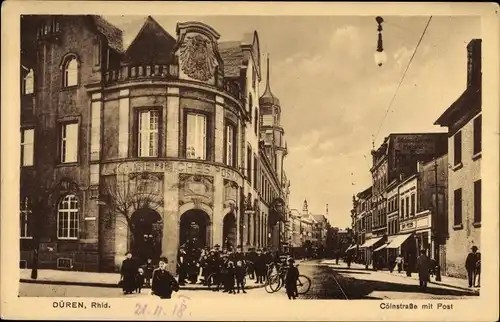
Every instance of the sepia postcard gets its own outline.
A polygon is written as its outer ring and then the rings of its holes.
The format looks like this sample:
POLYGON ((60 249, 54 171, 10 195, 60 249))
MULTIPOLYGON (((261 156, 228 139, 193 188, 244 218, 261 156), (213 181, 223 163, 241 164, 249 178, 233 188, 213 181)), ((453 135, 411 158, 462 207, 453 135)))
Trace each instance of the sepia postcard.
POLYGON ((2 11, 1 207, 1 316, 6 319, 168 320, 409 321, 495 321, 499 316, 499 284, 499 5, 494 3, 346 3, 293 2, 154 2, 6 1, 2 11))

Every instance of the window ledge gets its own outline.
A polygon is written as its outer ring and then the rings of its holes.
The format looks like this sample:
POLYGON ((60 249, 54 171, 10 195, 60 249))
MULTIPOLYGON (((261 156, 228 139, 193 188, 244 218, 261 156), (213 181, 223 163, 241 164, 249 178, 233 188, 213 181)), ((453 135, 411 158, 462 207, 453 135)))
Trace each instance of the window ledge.
POLYGON ((463 224, 457 224, 459 225, 454 225, 453 228, 455 230, 459 230, 463 229, 463 224))
POLYGON ((79 165, 79 163, 77 162, 70 162, 66 163, 60 163, 55 166, 57 167, 75 167, 79 165))
POLYGON ((21 165, 21 168, 24 169, 30 170, 35 169, 35 166, 33 165, 21 165))
POLYGON ((63 241, 78 241, 78 238, 76 237, 72 238, 68 237, 59 237, 56 239, 63 241))
POLYGON ((482 151, 481 151, 477 153, 472 156, 472 160, 476 161, 477 160, 481 158, 482 156, 482 151))
POLYGON ((25 240, 31 240, 34 238, 32 237, 20 237, 20 239, 25 240))
POLYGON ((78 85, 73 85, 71 86, 63 86, 61 89, 62 92, 66 91, 70 91, 75 90, 80 86, 78 85))
POLYGON ((457 164, 452 167, 452 171, 456 171, 462 168, 463 168, 463 163, 461 162, 457 164))
POLYGON ((479 228, 481 227, 481 222, 475 222, 472 224, 474 226, 472 227, 479 228))

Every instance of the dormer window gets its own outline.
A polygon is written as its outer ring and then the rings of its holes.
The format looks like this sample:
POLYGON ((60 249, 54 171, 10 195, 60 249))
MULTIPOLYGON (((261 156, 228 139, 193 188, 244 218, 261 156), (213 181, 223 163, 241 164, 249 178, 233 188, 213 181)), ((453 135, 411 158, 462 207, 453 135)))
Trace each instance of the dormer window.
POLYGON ((70 87, 78 85, 78 63, 76 57, 73 55, 67 57, 64 62, 63 65, 63 87, 70 87))
POLYGON ((26 95, 33 94, 34 90, 34 74, 33 69, 30 69, 28 73, 24 78, 23 83, 24 94, 26 95))

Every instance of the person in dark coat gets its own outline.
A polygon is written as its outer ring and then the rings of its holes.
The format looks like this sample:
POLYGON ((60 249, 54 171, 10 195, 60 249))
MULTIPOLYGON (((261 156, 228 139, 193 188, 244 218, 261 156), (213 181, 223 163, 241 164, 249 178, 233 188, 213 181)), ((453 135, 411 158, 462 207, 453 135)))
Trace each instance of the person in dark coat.
POLYGON ((426 250, 420 250, 420 255, 417 259, 417 269, 419 276, 419 280, 420 288, 424 290, 426 290, 427 286, 427 284, 430 278, 429 275, 430 275, 431 261, 427 255, 426 254, 426 250))
POLYGON ((235 275, 237 292, 239 294, 241 289, 242 293, 246 293, 245 288, 245 283, 246 269, 243 263, 243 261, 239 260, 236 263, 235 271, 235 275))
POLYGON ((144 266, 144 270, 145 284, 146 287, 151 287, 151 281, 153 272, 155 268, 151 258, 149 258, 148 257, 147 262, 144 266))
POLYGON ((478 251, 477 254, 477 258, 475 270, 474 276, 475 275, 474 281, 474 285, 477 287, 480 287, 481 266, 481 255, 478 251), (477 280, 477 285, 476 283, 477 280))
POLYGON ((287 270, 285 278, 285 288, 287 295, 289 299, 295 299, 298 295, 297 284, 299 277, 299 273, 298 269, 294 264, 294 259, 289 257, 287 261, 288 265, 287 270))
POLYGON ((475 280, 474 273, 476 268, 477 258, 477 252, 478 248, 474 245, 471 249, 472 252, 468 254, 467 259, 466 257, 465 267, 467 271, 469 287, 473 287, 474 285, 474 278, 475 280))
POLYGON ((152 295, 158 296, 162 299, 170 299, 173 292, 179 292, 179 285, 171 273, 166 269, 168 260, 164 257, 161 257, 159 263, 159 267, 153 271, 152 286, 152 295))
POLYGON ((136 288, 136 277, 138 269, 138 266, 136 262, 132 257, 132 253, 127 251, 126 255, 126 259, 122 263, 120 272, 121 278, 120 280, 124 294, 131 294, 136 288))
POLYGON ((249 276, 250 279, 255 279, 255 267, 256 253, 254 248, 250 248, 248 254, 246 263, 247 265, 247 269, 249 276))
POLYGON ((228 294, 236 294, 235 291, 234 287, 235 281, 235 266, 233 261, 229 260, 227 264, 227 274, 225 280, 226 284, 225 289, 227 289, 228 294))
POLYGON ((224 293, 227 293, 229 291, 227 282, 229 273, 229 259, 227 255, 222 255, 222 262, 220 266, 219 274, 217 274, 218 276, 219 281, 216 289, 218 292, 219 288, 219 284, 223 284, 224 289, 223 290, 224 293))
POLYGON ((144 286, 145 282, 145 273, 143 268, 141 266, 138 270, 136 277, 136 290, 135 288, 136 293, 141 293, 142 287, 144 286))
POLYGON ((258 249, 256 254, 254 266, 257 279, 256 282, 261 284, 264 283, 264 278, 266 274, 266 261, 264 253, 263 255, 261 249, 258 249))
POLYGON ((181 285, 185 285, 187 276, 187 273, 188 257, 184 247, 180 247, 179 251, 177 255, 177 272, 179 276, 179 284, 181 285))

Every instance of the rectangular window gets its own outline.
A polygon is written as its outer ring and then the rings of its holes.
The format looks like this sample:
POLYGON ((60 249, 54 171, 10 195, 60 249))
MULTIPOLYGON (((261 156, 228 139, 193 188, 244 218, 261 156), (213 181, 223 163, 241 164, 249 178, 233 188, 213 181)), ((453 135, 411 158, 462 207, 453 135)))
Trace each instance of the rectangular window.
POLYGON ((462 223, 462 189, 458 189, 454 191, 454 224, 455 226, 463 224, 462 223))
POLYGON ((411 206, 410 215, 414 215, 416 211, 415 198, 415 194, 412 194, 411 197, 411 206))
POLYGON ((410 208, 409 210, 410 202, 410 198, 408 197, 404 198, 406 199, 405 202, 405 215, 407 218, 410 214, 410 208))
POLYGON ((253 161, 254 167, 254 171, 253 175, 254 179, 253 185, 256 190, 257 188, 258 179, 257 164, 257 158, 254 154, 253 161))
POLYGON ((478 180, 474 182, 474 223, 480 223, 481 221, 481 180, 478 180))
POLYGON ((139 114, 139 126, 138 137, 139 157, 157 157, 158 153, 159 127, 159 111, 155 110, 150 110, 148 111, 141 111, 139 114))
POLYGON ((96 41, 93 45, 93 60, 94 66, 100 66, 101 58, 101 51, 100 42, 101 41, 97 40, 96 41))
POLYGON ((247 179, 251 184, 252 182, 252 150, 250 146, 248 146, 247 149, 247 179))
POLYGON ((25 129, 21 131, 21 165, 24 166, 33 166, 34 160, 34 129, 25 129))
POLYGON ((78 150, 78 123, 68 123, 62 124, 61 131, 61 163, 70 163, 77 162, 78 150))
POLYGON ((186 146, 186 158, 191 159, 197 159, 206 160, 207 144, 207 120, 205 115, 200 114, 188 113, 187 116, 186 146))
POLYGON ((473 145, 473 154, 478 154, 482 149, 482 116, 480 115, 474 119, 473 124, 474 141, 473 145))
POLYGON ((461 130, 454 135, 454 165, 457 165, 461 163, 462 151, 462 139, 461 130))
POLYGON ((236 141, 235 134, 235 129, 233 125, 228 124, 226 127, 226 133, 225 137, 226 141, 226 154, 225 158, 226 162, 227 165, 233 167, 235 166, 236 144, 235 146, 236 141))
POLYGON ((401 214, 401 218, 404 218, 405 214, 404 213, 404 208, 405 210, 404 205, 404 198, 402 198, 401 201, 401 208, 400 206, 401 214))

